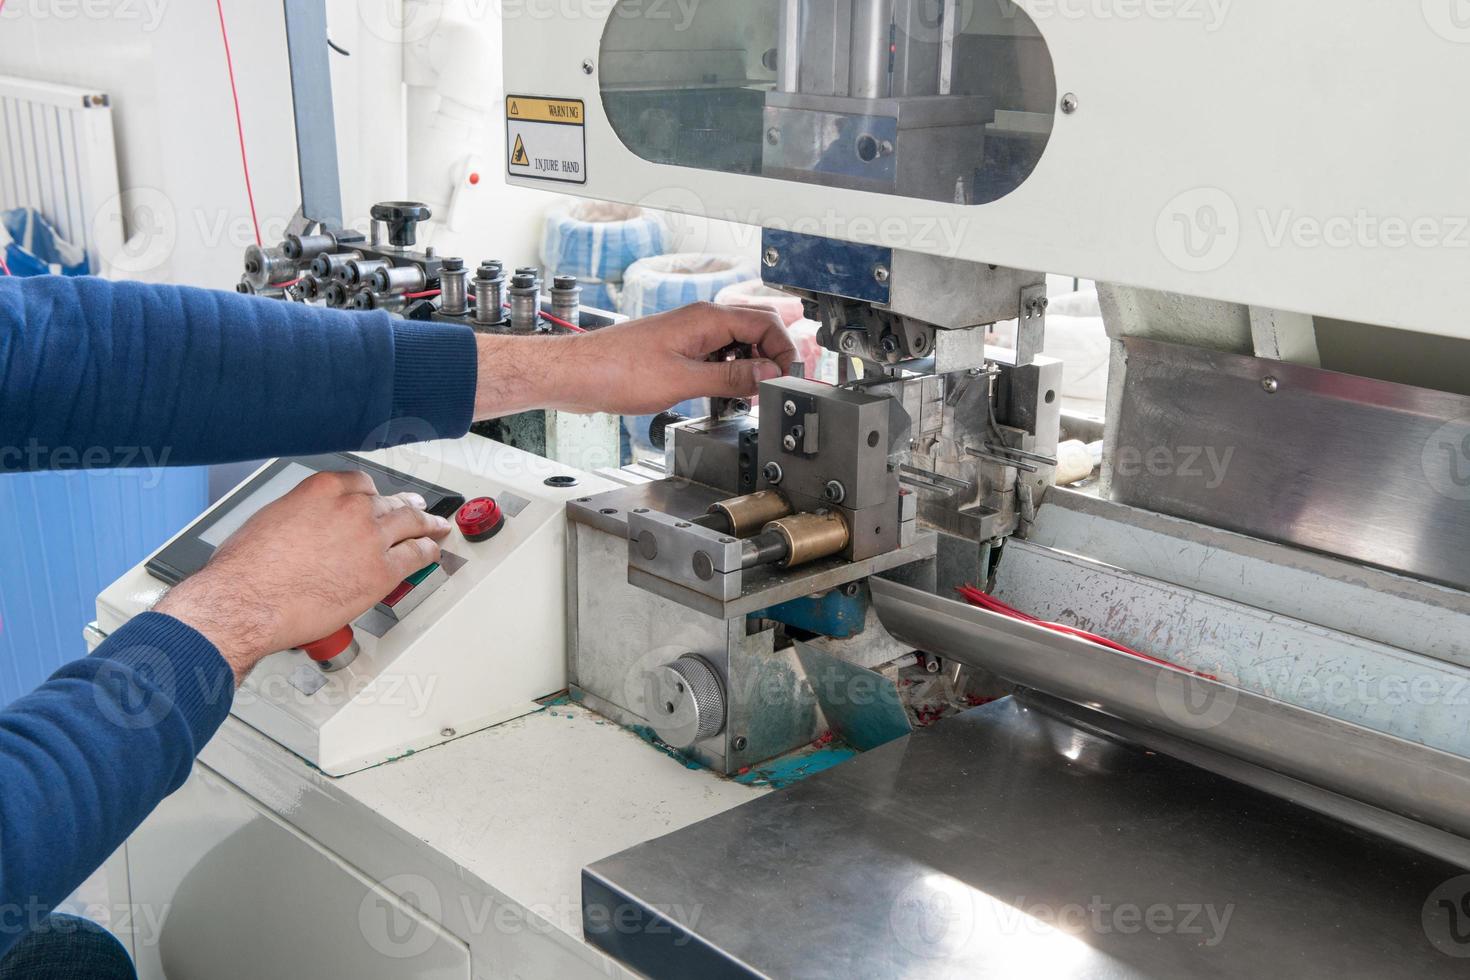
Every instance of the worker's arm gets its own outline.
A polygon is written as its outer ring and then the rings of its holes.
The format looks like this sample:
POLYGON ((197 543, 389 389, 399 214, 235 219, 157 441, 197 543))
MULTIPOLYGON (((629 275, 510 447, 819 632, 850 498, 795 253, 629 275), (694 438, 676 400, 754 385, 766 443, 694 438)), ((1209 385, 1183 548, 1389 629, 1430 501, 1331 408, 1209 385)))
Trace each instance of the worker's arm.
POLYGON ((328 634, 361 613, 413 571, 439 559, 438 541, 449 532, 448 522, 424 512, 424 500, 414 495, 378 497, 370 478, 361 473, 318 474, 261 511, 222 545, 205 569, 171 591, 157 607, 116 631, 91 657, 64 666, 39 689, 0 712, 0 956, 101 865, 165 796, 187 779, 195 756, 227 716, 236 685, 261 658, 328 634))
POLYGON ((408 440, 461 437, 472 421, 537 407, 644 414, 693 396, 754 394, 755 382, 781 373, 795 353, 772 313, 699 306, 577 337, 498 337, 476 334, 467 326, 401 320, 382 312, 347 312, 192 288, 57 277, 0 278, 0 471, 200 464, 335 451, 374 449, 408 440), (756 345, 763 357, 733 366, 705 365, 704 357, 736 340, 756 345))

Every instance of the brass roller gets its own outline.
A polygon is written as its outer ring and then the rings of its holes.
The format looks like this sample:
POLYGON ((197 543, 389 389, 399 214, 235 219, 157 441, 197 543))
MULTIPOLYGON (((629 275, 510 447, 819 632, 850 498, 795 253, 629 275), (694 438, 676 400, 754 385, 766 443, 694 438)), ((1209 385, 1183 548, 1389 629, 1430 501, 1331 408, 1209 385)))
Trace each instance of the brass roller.
POLYGON ((772 490, 765 490, 750 494, 717 502, 710 507, 709 513, 722 515, 729 524, 729 533, 737 537, 746 537, 756 534, 771 522, 789 516, 792 511, 790 504, 780 492, 772 490))
POLYGON ((772 521, 765 526, 764 532, 774 532, 780 535, 786 545, 786 556, 780 563, 782 567, 791 568, 838 554, 848 546, 850 535, 846 522, 838 512, 829 511, 821 513, 803 513, 772 521))

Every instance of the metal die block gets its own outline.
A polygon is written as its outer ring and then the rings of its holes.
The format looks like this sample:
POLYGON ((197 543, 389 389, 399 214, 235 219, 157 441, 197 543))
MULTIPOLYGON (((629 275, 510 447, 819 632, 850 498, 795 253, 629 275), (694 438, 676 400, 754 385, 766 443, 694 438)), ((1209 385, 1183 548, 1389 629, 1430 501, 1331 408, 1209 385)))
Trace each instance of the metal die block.
POLYGON ((760 439, 760 459, 763 464, 776 463, 780 470, 779 480, 771 481, 771 473, 763 473, 763 487, 778 487, 799 511, 840 504, 846 509, 858 510, 888 502, 896 492, 896 481, 887 468, 890 417, 889 398, 836 388, 801 379, 783 378, 761 384, 763 410, 760 439), (815 416, 820 438, 819 452, 806 455, 804 442, 789 450, 787 419, 802 416, 803 406, 815 408, 805 415, 815 416), (794 408, 793 416, 785 414, 788 404, 794 408))
POLYGON ((722 600, 734 599, 741 594, 742 568, 742 547, 739 539, 664 513, 640 508, 629 515, 628 562, 630 571, 636 569, 683 586, 705 595, 722 600))
POLYGON ((682 424, 670 430, 669 472, 678 477, 726 491, 730 496, 739 496, 756 490, 758 466, 758 422, 748 415, 724 420, 703 419, 682 424))

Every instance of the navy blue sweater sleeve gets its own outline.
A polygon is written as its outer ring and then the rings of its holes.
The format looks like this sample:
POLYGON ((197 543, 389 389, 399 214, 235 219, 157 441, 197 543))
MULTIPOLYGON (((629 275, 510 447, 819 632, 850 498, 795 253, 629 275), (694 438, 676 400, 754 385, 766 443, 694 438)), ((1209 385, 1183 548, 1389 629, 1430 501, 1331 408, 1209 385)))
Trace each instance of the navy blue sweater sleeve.
POLYGON ((468 327, 395 319, 384 312, 349 312, 187 287, 46 276, 30 278, 0 277, 0 471, 203 464, 332 451, 362 450, 427 438, 456 438, 466 433, 472 417, 477 368, 474 335, 468 327))
MULTIPOLYGON (((386 313, 353 314, 190 288, 51 277, 0 280, 0 471, 209 463, 331 451, 371 449, 414 439, 458 437, 471 421, 477 368, 474 335, 468 328, 393 320, 386 313)), ((162 799, 185 781, 195 756, 227 716, 234 692, 232 670, 205 637, 171 617, 148 612, 119 630, 89 658, 66 665, 38 689, 0 713, 0 955, 101 864, 162 799)))
POLYGON ((0 956, 103 863, 163 798, 184 783, 196 755, 227 716, 234 690, 233 672, 212 644, 192 628, 166 615, 146 612, 113 634, 91 657, 64 666, 38 689, 0 712, 0 910, 0 956))

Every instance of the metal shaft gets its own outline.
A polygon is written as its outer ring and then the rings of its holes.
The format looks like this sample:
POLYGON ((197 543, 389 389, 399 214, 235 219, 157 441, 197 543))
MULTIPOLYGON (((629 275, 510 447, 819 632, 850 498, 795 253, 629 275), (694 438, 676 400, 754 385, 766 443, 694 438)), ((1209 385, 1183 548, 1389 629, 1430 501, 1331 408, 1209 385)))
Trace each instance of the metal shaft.
POLYGON ((452 258, 444 260, 440 274, 441 287, 440 308, 444 315, 459 316, 465 315, 469 309, 467 292, 468 274, 461 259, 452 258))
POLYGON ((504 292, 506 284, 501 264, 497 262, 485 262, 478 268, 474 283, 475 302, 474 319, 477 325, 489 326, 498 324, 504 321, 504 292))
POLYGON ((535 279, 529 274, 517 274, 512 281, 509 291, 509 303, 511 310, 510 322, 513 330, 529 332, 536 329, 539 316, 539 297, 535 279))
POLYGON ((791 505, 779 491, 764 490, 754 493, 718 502, 710 506, 710 514, 718 514, 724 517, 731 533, 738 537, 747 537, 764 529, 772 522, 788 516, 792 511, 791 505))

